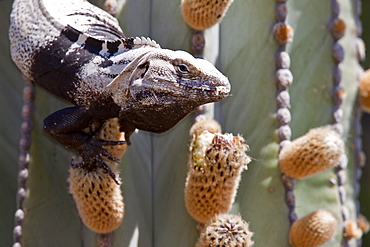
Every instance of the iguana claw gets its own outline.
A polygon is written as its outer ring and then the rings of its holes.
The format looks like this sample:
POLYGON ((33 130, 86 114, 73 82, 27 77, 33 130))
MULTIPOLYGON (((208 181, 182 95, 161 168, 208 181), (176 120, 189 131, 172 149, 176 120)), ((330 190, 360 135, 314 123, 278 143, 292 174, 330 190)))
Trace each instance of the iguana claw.
POLYGON ((109 141, 103 140, 93 135, 90 140, 86 143, 82 147, 79 152, 83 160, 82 162, 76 163, 71 162, 71 166, 74 168, 81 168, 89 170, 94 170, 99 167, 104 169, 105 173, 106 171, 118 185, 120 184, 117 179, 113 171, 111 170, 102 157, 103 156, 112 161, 117 163, 121 160, 115 157, 106 150, 103 146, 112 145, 121 145, 127 143, 124 141, 109 141))

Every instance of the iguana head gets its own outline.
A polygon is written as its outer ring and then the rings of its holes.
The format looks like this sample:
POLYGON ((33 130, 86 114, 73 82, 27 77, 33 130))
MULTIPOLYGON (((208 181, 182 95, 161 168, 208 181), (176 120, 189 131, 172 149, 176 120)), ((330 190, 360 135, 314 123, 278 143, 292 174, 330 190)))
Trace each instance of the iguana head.
POLYGON ((158 49, 148 48, 145 52, 142 47, 140 55, 136 54, 135 58, 114 81, 116 91, 113 95, 114 100, 122 109, 121 118, 131 122, 136 128, 153 132, 163 132, 169 129, 198 106, 207 103, 218 101, 228 96, 230 91, 230 84, 227 78, 209 62, 203 59, 198 59, 183 51, 174 51, 163 49, 158 49))
POLYGON ((195 58, 188 53, 183 51, 174 51, 162 49, 158 49, 143 56, 135 70, 132 74, 130 88, 131 96, 144 104, 156 104, 157 101, 163 101, 160 103, 170 104, 174 101, 181 101, 198 104, 201 104, 218 101, 228 96, 230 89, 230 85, 228 79, 209 62, 203 59, 199 59, 195 58))

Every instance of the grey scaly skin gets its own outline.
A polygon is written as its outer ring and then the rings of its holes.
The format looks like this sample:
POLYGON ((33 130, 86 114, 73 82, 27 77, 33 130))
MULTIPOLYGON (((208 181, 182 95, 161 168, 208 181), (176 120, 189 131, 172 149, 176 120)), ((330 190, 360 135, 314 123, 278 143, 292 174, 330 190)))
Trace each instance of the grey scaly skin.
POLYGON ((94 123, 103 123, 108 119, 119 117, 120 131, 125 132, 126 139, 129 143, 129 137, 135 129, 158 133, 167 131, 198 106, 206 103, 218 101, 228 96, 230 89, 229 80, 210 63, 202 59, 196 59, 186 52, 163 49, 154 41, 147 38, 126 38, 118 24, 117 20, 107 13, 83 0, 14 0, 9 32, 12 59, 26 77, 51 93, 76 105, 53 113, 44 120, 44 131, 67 148, 75 150, 82 157, 83 162, 75 166, 91 169, 101 166, 115 179, 114 175, 103 161, 102 156, 118 161, 104 149, 104 145, 122 144, 122 142, 109 142, 99 139, 97 133, 87 133, 83 131, 94 123))

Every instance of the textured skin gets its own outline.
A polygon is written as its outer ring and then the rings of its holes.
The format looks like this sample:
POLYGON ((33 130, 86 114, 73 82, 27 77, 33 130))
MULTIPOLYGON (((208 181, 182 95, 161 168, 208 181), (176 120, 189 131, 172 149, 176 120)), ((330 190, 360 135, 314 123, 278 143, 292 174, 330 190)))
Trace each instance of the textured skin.
POLYGON ((186 52, 161 49, 156 42, 146 38, 126 38, 115 19, 107 13, 83 0, 43 0, 14 0, 9 32, 12 58, 24 75, 51 93, 70 102, 77 106, 60 110, 47 117, 44 122, 44 131, 66 147, 76 150, 83 158, 82 166, 92 169, 91 163, 104 163, 100 156, 103 155, 117 162, 102 146, 118 144, 118 143, 102 141, 91 133, 81 131, 97 122, 102 123, 109 119, 119 117, 120 131, 125 132, 125 138, 129 143, 129 136, 136 129, 159 133, 167 131, 198 106, 206 103, 218 101, 228 96, 230 85, 227 79, 210 63, 201 59, 196 59, 186 52))

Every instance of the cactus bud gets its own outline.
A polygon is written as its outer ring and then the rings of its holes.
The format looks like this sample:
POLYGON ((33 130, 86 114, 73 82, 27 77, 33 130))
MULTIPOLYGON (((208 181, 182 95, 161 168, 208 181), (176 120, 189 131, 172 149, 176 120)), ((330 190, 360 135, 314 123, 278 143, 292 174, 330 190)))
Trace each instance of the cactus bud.
POLYGON ((331 33, 334 39, 337 40, 338 40, 344 36, 346 28, 346 24, 342 19, 336 18, 332 21, 331 26, 331 33))
POLYGON ((118 6, 117 0, 105 0, 104 3, 103 9, 110 14, 114 16, 117 12, 118 6))
POLYGON ((335 166, 339 163, 341 157, 344 153, 344 144, 339 134, 329 126, 322 127, 312 129, 306 134, 296 139, 282 149, 279 156, 279 163, 282 172, 291 177, 296 178, 304 178, 335 166))
POLYGON ((201 120, 194 123, 190 130, 190 138, 191 138, 195 135, 197 135, 202 132, 205 131, 207 131, 211 133, 221 133, 221 128, 220 124, 216 121, 212 119, 207 119, 205 120, 201 120))
POLYGON ((361 101, 361 106, 363 110, 364 111, 370 113, 370 69, 365 71, 360 81, 359 92, 360 97, 361 101))
MULTIPOLYGON (((75 200, 80 217, 85 225, 92 230, 98 233, 108 233, 118 228, 122 222, 124 215, 124 205, 122 193, 120 187, 103 168, 99 167, 89 170, 82 167, 72 168, 70 170, 70 174, 68 179, 70 192, 75 200)), ((103 127, 100 132, 100 138, 104 140, 119 141, 124 140, 124 135, 119 130, 119 125, 117 119, 110 119, 103 127)), ((115 145, 113 146, 105 146, 108 152, 117 158, 121 158, 126 149, 126 145, 115 145)), ((115 163, 105 158, 106 165, 116 174, 116 179, 119 180, 119 176, 117 166, 115 163)))
MULTIPOLYGON (((100 137, 102 140, 113 141, 123 141, 125 140, 124 136, 124 132, 120 132, 120 126, 118 120, 118 118, 112 118, 106 122, 104 126, 100 132, 100 137)), ((127 144, 122 144, 124 145, 112 145, 104 146, 104 147, 110 154, 119 159, 122 157, 126 150, 127 144)))
POLYGON ((245 153, 248 148, 241 136, 234 136, 230 134, 211 133, 207 131, 194 135, 190 148, 189 169, 186 183, 185 196, 186 208, 191 216, 200 223, 204 223, 208 221, 216 215, 227 212, 233 203, 240 180, 241 173, 246 166, 250 161, 249 157, 245 153))
POLYGON ((216 247, 220 246, 237 247, 241 246, 246 247, 251 247, 254 243, 251 239, 254 233, 250 231, 248 223, 243 220, 239 215, 235 215, 221 214, 213 218, 206 224, 201 233, 197 243, 196 243, 195 247, 216 247))
POLYGON ((294 32, 293 28, 289 25, 285 23, 281 22, 278 22, 278 23, 274 25, 273 30, 274 35, 276 39, 279 43, 280 45, 284 45, 293 41, 294 32))
POLYGON ((222 20, 233 0, 224 0, 220 1, 216 0, 210 0, 206 1, 198 0, 182 0, 181 5, 182 15, 186 23, 191 27, 197 30, 203 30, 208 28, 214 25, 222 20))
POLYGON ((369 222, 366 218, 366 217, 361 214, 359 214, 357 218, 357 222, 358 226, 362 231, 364 233, 365 233, 369 232, 370 228, 370 226, 369 222))
POLYGON ((332 238, 335 232, 337 224, 337 220, 332 216, 333 215, 326 210, 320 209, 294 222, 290 230, 290 242, 293 246, 298 247, 315 247, 325 243, 332 238))
MULTIPOLYGON (((88 171, 82 168, 70 168, 70 175, 68 179, 70 186, 70 191, 76 203, 79 214, 84 224, 93 231, 100 233, 107 233, 112 231, 119 227, 122 222, 124 214, 124 206, 122 194, 120 188, 105 170, 101 168, 98 168, 93 171, 88 171)), ((107 163, 110 169, 116 174, 118 179, 117 169, 115 164, 107 163)))
POLYGON ((344 234, 344 238, 348 240, 352 239, 353 238, 357 239, 361 238, 363 233, 361 228, 357 225, 357 223, 351 220, 348 220, 345 224, 344 234))

